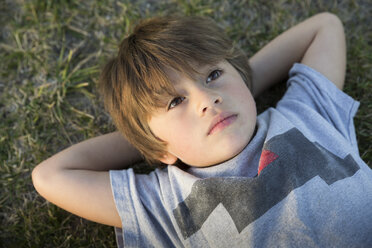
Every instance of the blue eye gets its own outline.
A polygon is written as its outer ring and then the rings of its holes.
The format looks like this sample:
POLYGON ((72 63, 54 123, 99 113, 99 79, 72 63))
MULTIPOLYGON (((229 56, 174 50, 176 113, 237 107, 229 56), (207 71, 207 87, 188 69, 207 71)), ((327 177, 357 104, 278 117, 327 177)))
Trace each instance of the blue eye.
POLYGON ((206 82, 207 84, 212 81, 215 80, 221 76, 222 72, 222 70, 213 70, 208 76, 206 82))
POLYGON ((177 97, 173 99, 168 106, 168 110, 169 110, 175 107, 179 104, 182 103, 185 98, 186 97, 177 97))

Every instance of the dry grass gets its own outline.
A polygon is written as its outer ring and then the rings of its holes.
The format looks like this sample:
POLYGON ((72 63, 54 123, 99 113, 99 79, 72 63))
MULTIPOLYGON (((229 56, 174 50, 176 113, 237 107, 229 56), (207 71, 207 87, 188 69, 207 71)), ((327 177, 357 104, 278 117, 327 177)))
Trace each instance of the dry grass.
MULTIPOLYGON (((370 166, 372 161, 371 136, 371 128, 372 35, 370 27, 372 8, 368 0, 360 1, 263 1, 192 0, 146 1, 43 1, 39 0, 27 1, 0 1, 0 19, 2 26, 0 37, 0 127, 0 204, 1 212, 0 247, 114 247, 115 242, 112 228, 85 221, 62 210, 45 201, 35 192, 31 182, 30 173, 34 166, 53 154, 81 140, 115 130, 109 117, 104 111, 95 88, 100 67, 108 57, 115 53, 119 41, 130 31, 132 24, 145 17, 175 13, 207 15, 212 17, 225 28, 226 32, 249 54, 253 54, 268 41, 292 25, 318 12, 329 11, 337 14, 344 22, 348 46, 348 65, 345 91, 362 103, 355 120, 357 134, 361 156, 370 166)), ((259 112, 273 104, 282 95, 283 87, 279 86, 269 91, 267 97, 258 99, 259 112)))

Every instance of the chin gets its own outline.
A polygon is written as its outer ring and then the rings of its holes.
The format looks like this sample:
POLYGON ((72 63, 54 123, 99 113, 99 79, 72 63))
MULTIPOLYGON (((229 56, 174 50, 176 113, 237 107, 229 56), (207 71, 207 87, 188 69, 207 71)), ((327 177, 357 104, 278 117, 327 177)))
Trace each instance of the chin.
POLYGON ((225 148, 222 153, 222 150, 220 154, 224 154, 217 160, 216 160, 214 164, 219 164, 227 161, 233 158, 241 153, 244 149, 247 146, 248 142, 243 142, 241 143, 233 145, 235 146, 231 146, 229 147, 232 148, 227 151, 225 148))
POLYGON ((239 142, 236 142, 236 141, 230 146, 231 148, 229 153, 230 155, 230 159, 241 153, 250 142, 252 135, 248 135, 243 141, 240 136, 239 138, 239 142))

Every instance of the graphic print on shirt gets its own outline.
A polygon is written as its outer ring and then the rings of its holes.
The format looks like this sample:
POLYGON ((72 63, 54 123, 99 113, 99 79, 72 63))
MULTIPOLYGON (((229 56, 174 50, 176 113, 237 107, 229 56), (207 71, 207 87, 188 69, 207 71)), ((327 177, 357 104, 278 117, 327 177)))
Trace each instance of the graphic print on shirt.
POLYGON ((201 229, 204 223, 219 204, 223 205, 230 215, 239 233, 246 227, 253 222, 286 197, 293 190, 300 187, 317 175, 329 185, 337 181, 353 176, 360 168, 350 154, 342 159, 333 154, 318 144, 310 142, 302 133, 294 127, 288 131, 272 138, 265 143, 264 150, 260 163, 261 174, 254 178, 233 177, 219 178, 210 178, 198 180, 193 184, 191 192, 183 202, 179 203, 173 213, 184 239, 186 239, 201 229))

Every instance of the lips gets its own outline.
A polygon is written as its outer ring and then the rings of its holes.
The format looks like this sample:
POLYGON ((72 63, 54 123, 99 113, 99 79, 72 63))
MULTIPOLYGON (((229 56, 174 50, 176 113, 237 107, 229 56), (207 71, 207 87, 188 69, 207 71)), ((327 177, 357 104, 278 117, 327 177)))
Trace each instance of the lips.
POLYGON ((210 135, 218 131, 223 129, 228 126, 236 120, 237 116, 237 114, 225 112, 224 112, 213 118, 213 119, 210 126, 209 127, 207 135, 210 135))

